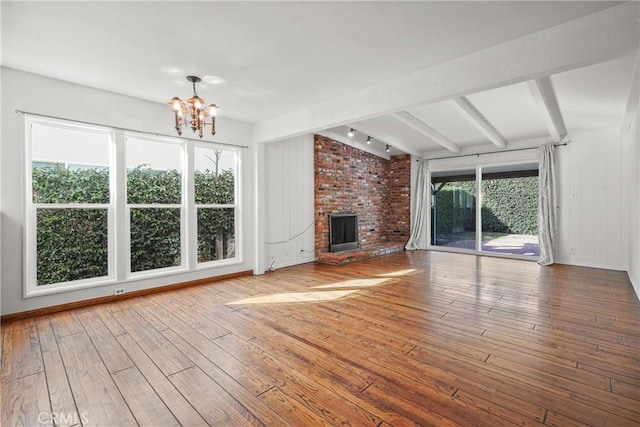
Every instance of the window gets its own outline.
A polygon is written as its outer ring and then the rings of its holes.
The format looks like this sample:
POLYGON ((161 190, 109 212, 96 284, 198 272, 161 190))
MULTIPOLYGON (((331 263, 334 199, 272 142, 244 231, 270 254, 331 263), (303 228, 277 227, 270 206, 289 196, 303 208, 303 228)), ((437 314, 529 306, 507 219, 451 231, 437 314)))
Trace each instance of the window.
POLYGON ((198 263, 206 263, 211 261, 228 259, 236 257, 236 227, 237 207, 236 203, 237 159, 236 152, 202 147, 196 147, 194 151, 195 167, 195 200, 197 212, 197 232, 198 250, 197 257, 198 263))
POLYGON ((164 138, 136 133, 117 132, 113 129, 27 115, 25 119, 26 200, 25 265, 25 297, 91 286, 119 283, 144 277, 178 271, 191 271, 197 268, 210 268, 241 262, 241 250, 238 239, 241 229, 238 219, 241 207, 239 200, 240 151, 221 148, 213 144, 175 138, 164 138))
POLYGON ((114 255, 111 240, 114 214, 111 189, 113 133, 108 129, 75 125, 53 121, 28 119, 26 124, 27 146, 27 226, 25 251, 27 255, 25 264, 28 287, 27 294, 36 294, 47 288, 59 288, 73 284, 80 285, 91 282, 104 281, 114 277, 114 255))
POLYGON ((157 269, 183 266, 182 221, 184 214, 183 210, 182 155, 184 149, 182 144, 155 139, 148 139, 128 136, 126 142, 127 186, 127 215, 129 222, 130 255, 129 260, 129 271, 132 273, 157 269))

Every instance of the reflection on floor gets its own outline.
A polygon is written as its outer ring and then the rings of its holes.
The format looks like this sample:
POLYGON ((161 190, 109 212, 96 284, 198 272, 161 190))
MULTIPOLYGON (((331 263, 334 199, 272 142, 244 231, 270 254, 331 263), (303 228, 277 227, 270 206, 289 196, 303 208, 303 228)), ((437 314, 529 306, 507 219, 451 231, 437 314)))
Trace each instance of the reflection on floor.
MULTIPOLYGON (((524 235, 500 233, 483 233, 482 251, 516 255, 520 255, 538 257, 539 253, 538 235, 524 235)), ((476 245, 475 232, 471 231, 438 236, 437 246, 467 249, 474 250, 476 245)))

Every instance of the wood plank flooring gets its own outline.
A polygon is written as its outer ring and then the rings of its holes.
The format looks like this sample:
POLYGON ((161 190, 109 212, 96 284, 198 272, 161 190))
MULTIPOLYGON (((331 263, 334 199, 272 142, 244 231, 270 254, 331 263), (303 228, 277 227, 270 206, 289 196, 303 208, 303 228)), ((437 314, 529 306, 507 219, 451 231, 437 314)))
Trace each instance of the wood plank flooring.
POLYGON ((289 267, 258 277, 246 277, 6 323, 2 325, 1 425, 165 426, 182 425, 257 426, 409 426, 413 425, 462 426, 583 426, 640 426, 640 305, 624 272, 563 266, 541 267, 532 262, 436 252, 407 252, 340 267, 316 264, 289 267))

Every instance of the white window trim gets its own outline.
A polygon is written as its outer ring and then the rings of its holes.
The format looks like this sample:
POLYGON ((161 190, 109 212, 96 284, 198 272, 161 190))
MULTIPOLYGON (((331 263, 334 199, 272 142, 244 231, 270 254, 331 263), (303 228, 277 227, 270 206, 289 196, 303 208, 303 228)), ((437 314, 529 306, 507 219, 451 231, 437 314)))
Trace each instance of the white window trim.
POLYGON ((102 286, 127 283, 145 279, 237 265, 244 262, 242 242, 242 149, 219 144, 165 137, 113 128, 25 114, 22 127, 24 174, 23 185, 25 231, 23 237, 23 297, 27 298, 102 286), (109 135, 110 200, 108 204, 35 204, 32 199, 32 161, 39 161, 31 156, 32 124, 41 124, 66 129, 101 133, 109 135), (83 207, 93 209, 107 209, 108 223, 108 276, 36 286, 37 264, 37 209, 71 208, 78 209, 83 207), (128 204, 126 189, 126 137, 181 145, 182 161, 182 204, 128 204), (181 208, 181 265, 132 273, 130 269, 130 209, 139 207, 158 208, 181 208), (235 182, 235 204, 195 204, 194 175, 194 147, 236 152, 235 182), (197 208, 234 208, 235 257, 227 259, 197 263, 197 208))
POLYGON ((110 189, 115 181, 114 167, 115 139, 113 129, 92 125, 71 123, 67 121, 28 115, 24 115, 23 129, 24 151, 24 181, 25 185, 23 189, 25 220, 26 219, 23 246, 23 297, 25 298, 115 283, 116 273, 115 257, 116 249, 112 231, 115 226, 114 192, 110 190, 110 200, 108 204, 79 204, 75 203, 57 204, 34 203, 32 193, 33 184, 32 179, 32 132, 33 126, 41 125, 70 130, 92 132, 108 136, 109 151, 110 189), (108 272, 107 276, 43 285, 40 288, 37 284, 37 213, 38 209, 57 209, 55 208, 86 209, 107 209, 107 217, 108 237, 107 242, 108 272))
MULTIPOLYGON (((194 224, 193 231, 194 247, 190 254, 193 260, 195 270, 200 270, 215 267, 229 266, 244 263, 243 258, 241 216, 242 212, 241 207, 242 187, 242 157, 243 151, 239 148, 231 148, 208 143, 195 142, 192 147, 202 148, 214 150, 233 151, 236 155, 236 160, 234 180, 234 200, 235 204, 201 204, 195 203, 195 182, 191 182, 190 191, 190 196, 193 201, 193 210, 190 217, 194 224), (201 262, 197 261, 197 208, 235 208, 234 213, 234 233, 235 257, 221 260, 216 260, 201 262)), ((191 159, 195 158, 192 155, 191 159)))

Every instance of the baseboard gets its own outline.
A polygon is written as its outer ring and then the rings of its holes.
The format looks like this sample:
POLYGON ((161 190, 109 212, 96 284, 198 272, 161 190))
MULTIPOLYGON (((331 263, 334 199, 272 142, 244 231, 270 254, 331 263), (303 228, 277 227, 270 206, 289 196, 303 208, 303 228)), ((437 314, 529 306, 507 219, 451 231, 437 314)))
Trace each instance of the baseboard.
POLYGON ((115 296, 115 295, 101 297, 84 300, 53 306, 4 315, 0 316, 0 322, 4 323, 16 320, 49 314, 104 303, 135 297, 147 295, 194 286, 203 285, 234 278, 253 275, 253 269, 244 271, 184 282, 145 289, 128 292, 124 294, 115 296))
POLYGON ((306 263, 315 262, 315 256, 311 256, 313 257, 291 261, 280 264, 274 264, 273 269, 273 270, 277 270, 278 269, 306 263))
POLYGON ((554 263, 570 266, 582 267, 598 269, 616 271, 626 271, 624 267, 618 266, 611 266, 596 264, 583 263, 570 261, 571 260, 555 260, 557 261, 554 263))

